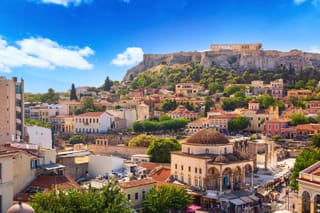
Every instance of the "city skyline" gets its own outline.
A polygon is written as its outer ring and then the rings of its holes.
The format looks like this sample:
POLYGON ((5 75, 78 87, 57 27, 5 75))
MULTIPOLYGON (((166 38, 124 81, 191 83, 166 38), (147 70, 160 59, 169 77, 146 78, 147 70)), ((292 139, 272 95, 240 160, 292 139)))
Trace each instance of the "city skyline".
POLYGON ((201 1, 189 0, 158 0, 154 1, 140 0, 39 0, 5 0, 0 3, 0 74, 9 78, 13 76, 25 79, 25 92, 41 93, 46 92, 49 87, 59 91, 67 91, 73 83, 77 86, 101 86, 107 76, 114 80, 122 80, 127 70, 139 63, 144 53, 166 53, 184 51, 203 51, 209 49, 210 43, 251 43, 262 42, 264 49, 272 49, 284 51, 295 49, 311 52, 320 52, 320 43, 315 36, 320 32, 315 26, 319 26, 320 6, 320 1, 314 0, 252 1, 241 1, 231 0, 222 2, 205 0, 201 1))

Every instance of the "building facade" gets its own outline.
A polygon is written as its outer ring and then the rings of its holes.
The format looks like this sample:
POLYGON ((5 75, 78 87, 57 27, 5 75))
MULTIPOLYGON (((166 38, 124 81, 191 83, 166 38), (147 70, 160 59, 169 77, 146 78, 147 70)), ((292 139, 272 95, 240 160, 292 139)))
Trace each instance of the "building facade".
POLYGON ((74 119, 74 127, 75 133, 106 133, 110 130, 111 130, 112 126, 114 123, 114 116, 109 113, 105 112, 88 112, 75 116, 74 119))
POLYGON ((297 179, 299 188, 298 195, 299 200, 298 209, 299 207, 298 212, 305 213, 315 213, 320 212, 320 162, 317 162, 299 173, 299 178, 297 179))
POLYGON ((19 141, 24 138, 24 132, 23 128, 24 122, 24 82, 22 79, 19 83, 16 77, 13 77, 10 81, 4 77, 0 77, 0 120, 0 145, 3 144, 8 143, 15 140, 19 141))

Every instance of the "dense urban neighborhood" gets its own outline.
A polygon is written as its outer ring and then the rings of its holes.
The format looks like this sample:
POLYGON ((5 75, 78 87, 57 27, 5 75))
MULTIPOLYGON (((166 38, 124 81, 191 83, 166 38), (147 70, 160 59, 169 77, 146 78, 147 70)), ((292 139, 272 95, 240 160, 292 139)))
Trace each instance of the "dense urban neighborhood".
MULTIPOLYGON (((237 70, 220 68, 214 65, 206 67, 198 61, 187 61, 183 64, 169 64, 166 60, 134 76, 129 72, 128 80, 114 81, 107 77, 100 87, 76 86, 71 82, 69 91, 56 93, 53 87, 43 94, 33 94, 24 91, 25 81, 16 77, 10 79, 0 76, 0 212, 23 212, 16 209, 22 208, 29 212, 199 212, 248 212, 252 213, 284 211, 308 213, 320 211, 320 106, 320 69, 312 65, 304 66, 302 70, 296 70, 294 62, 287 58, 288 64, 280 64, 274 70, 237 70)), ((262 44, 225 44, 211 46, 210 54, 242 54, 259 52, 262 44)))

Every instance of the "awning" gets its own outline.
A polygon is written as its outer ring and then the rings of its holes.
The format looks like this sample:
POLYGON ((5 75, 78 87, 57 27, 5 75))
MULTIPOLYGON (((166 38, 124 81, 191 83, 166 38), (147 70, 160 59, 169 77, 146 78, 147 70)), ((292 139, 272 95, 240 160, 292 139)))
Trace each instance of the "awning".
POLYGON ((232 199, 234 200, 230 200, 230 202, 237 206, 240 205, 244 205, 245 203, 243 200, 239 199, 232 199))
POLYGON ((246 196, 244 196, 239 198, 244 201, 246 203, 251 203, 254 201, 252 200, 248 197, 246 196))
POLYGON ((66 166, 56 163, 52 163, 50 164, 46 164, 39 166, 42 168, 46 170, 51 170, 63 168, 66 166))
POLYGON ((249 197, 249 198, 257 202, 260 200, 259 198, 254 195, 251 195, 247 197, 249 197))

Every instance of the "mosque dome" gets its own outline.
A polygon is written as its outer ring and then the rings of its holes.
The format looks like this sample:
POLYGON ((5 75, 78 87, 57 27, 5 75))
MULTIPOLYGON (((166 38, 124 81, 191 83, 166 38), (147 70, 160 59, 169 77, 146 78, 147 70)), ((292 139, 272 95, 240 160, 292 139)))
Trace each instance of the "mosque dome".
POLYGON ((215 145, 228 144, 229 142, 229 141, 225 135, 219 132, 212 128, 207 128, 195 133, 189 137, 186 141, 187 143, 198 144, 211 145, 215 145))
POLYGON ((8 209, 6 213, 35 213, 35 210, 29 205, 25 203, 21 203, 23 202, 16 204, 15 204, 8 209))

